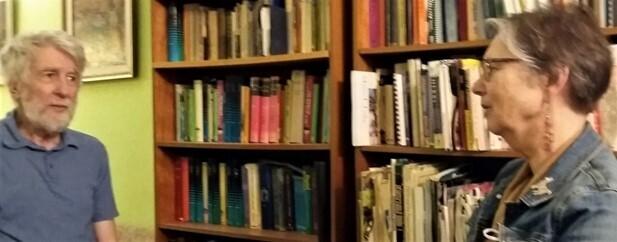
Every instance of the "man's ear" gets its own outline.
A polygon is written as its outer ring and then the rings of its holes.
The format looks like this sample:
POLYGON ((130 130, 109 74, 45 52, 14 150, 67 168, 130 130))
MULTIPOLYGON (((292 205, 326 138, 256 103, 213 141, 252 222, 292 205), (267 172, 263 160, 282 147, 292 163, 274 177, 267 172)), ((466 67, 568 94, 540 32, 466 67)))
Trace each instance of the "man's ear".
POLYGON ((9 91, 11 95, 15 97, 18 93, 19 89, 19 85, 18 85, 17 81, 9 81, 7 85, 8 85, 9 91))

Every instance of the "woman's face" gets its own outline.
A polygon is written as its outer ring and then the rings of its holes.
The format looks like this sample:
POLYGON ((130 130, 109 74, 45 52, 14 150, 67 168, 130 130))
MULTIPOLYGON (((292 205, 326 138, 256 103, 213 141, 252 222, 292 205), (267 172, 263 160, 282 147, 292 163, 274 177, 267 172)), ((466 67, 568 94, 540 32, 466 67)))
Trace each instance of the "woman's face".
POLYGON ((544 88, 542 83, 546 83, 545 76, 541 75, 512 54, 501 40, 499 35, 490 44, 485 53, 483 60, 483 74, 481 79, 475 83, 472 89, 475 94, 481 96, 481 102, 487 121, 489 131, 499 135, 503 135, 512 132, 519 133, 542 122, 543 118, 543 98, 544 88))

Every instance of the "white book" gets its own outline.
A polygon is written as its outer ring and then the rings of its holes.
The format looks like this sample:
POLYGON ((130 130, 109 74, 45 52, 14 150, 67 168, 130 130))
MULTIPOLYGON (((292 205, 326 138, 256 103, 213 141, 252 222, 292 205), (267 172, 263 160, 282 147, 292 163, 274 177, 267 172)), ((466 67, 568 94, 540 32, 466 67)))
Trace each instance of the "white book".
POLYGON ((405 115, 405 108, 403 84, 403 75, 396 73, 393 74, 394 84, 394 100, 396 132, 396 140, 397 144, 403 146, 407 146, 407 131, 405 115))
POLYGON ((446 62, 442 62, 439 67, 440 90, 441 108, 442 125, 443 139, 443 148, 446 150, 453 150, 452 131, 452 125, 453 115, 455 107, 455 97, 452 92, 449 71, 449 67, 446 62))
POLYGON ((263 6, 260 10, 260 23, 262 30, 262 45, 263 55, 265 56, 269 56, 270 54, 271 40, 271 22, 270 13, 271 11, 269 6, 263 6))
POLYGON ((379 137, 376 123, 377 123, 376 111, 377 101, 377 94, 379 75, 375 72, 352 70, 351 75, 352 117, 352 146, 366 146, 379 144, 379 137))

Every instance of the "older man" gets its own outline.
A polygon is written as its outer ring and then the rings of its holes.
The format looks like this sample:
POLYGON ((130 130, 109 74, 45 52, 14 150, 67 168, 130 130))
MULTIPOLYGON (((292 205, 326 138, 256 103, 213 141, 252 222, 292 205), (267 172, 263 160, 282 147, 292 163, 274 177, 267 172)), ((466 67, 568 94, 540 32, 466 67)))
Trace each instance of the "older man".
POLYGON ((42 32, 17 36, 3 48, 0 57, 9 92, 16 106, 0 123, 0 242, 9 241, 116 241, 114 218, 118 215, 112 192, 107 155, 104 146, 95 138, 67 128, 73 116, 77 102, 77 96, 81 83, 81 75, 86 62, 83 48, 77 40, 63 32, 42 32))

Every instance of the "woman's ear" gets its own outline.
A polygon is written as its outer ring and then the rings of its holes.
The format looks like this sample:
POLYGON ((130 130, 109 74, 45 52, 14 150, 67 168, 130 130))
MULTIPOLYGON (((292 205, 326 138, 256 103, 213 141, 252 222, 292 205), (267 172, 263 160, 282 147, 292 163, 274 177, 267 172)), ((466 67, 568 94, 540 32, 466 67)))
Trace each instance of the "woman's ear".
POLYGON ((570 72, 569 67, 568 67, 564 65, 559 65, 561 66, 556 67, 554 71, 553 77, 553 81, 549 81, 547 87, 549 92, 553 93, 554 94, 559 93, 565 90, 566 89, 566 85, 568 81, 570 72))

